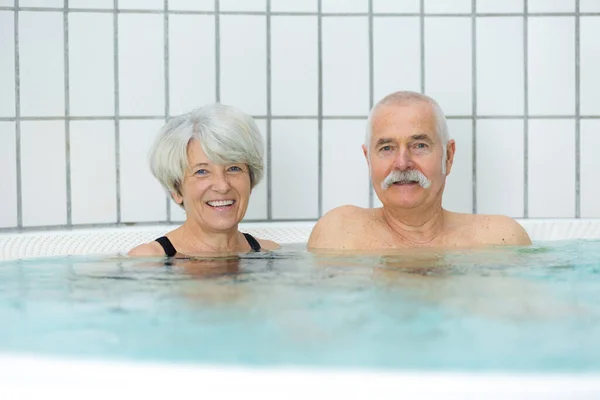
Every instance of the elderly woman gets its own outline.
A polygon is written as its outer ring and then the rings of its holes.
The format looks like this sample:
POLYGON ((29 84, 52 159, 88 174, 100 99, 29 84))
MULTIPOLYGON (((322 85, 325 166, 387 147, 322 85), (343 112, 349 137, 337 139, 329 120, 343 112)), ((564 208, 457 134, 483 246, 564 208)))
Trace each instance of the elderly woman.
POLYGON ((161 130, 150 152, 150 166, 152 173, 173 198, 186 212, 186 220, 180 227, 153 241, 133 248, 128 254, 134 256, 168 256, 202 254, 218 252, 245 252, 277 249, 280 245, 268 240, 256 239, 249 234, 238 231, 238 225, 245 215, 252 189, 259 183, 263 175, 263 142, 262 137, 253 119, 238 109, 217 103, 205 106, 169 120, 161 130))

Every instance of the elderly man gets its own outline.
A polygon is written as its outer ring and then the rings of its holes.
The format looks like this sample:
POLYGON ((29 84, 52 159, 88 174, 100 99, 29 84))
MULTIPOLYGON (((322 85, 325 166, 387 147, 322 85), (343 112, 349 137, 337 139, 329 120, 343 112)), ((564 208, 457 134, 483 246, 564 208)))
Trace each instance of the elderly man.
POLYGON ((369 168, 371 180, 383 207, 375 209, 365 209, 348 205, 331 210, 319 220, 313 229, 308 244, 309 249, 351 249, 360 250, 425 247, 460 248, 490 245, 527 245, 532 243, 525 230, 514 220, 505 216, 464 214, 446 211, 442 207, 442 197, 447 177, 452 168, 455 151, 455 141, 449 139, 445 117, 439 105, 429 97, 415 92, 396 92, 387 96, 374 106, 369 115, 366 139, 363 149, 369 168))

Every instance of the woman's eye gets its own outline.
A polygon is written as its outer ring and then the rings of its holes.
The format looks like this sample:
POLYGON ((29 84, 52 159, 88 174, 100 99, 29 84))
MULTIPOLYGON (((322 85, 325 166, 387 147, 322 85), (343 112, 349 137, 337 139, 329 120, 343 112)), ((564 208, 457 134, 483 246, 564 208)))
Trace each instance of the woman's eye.
POLYGON ((229 171, 234 172, 239 172, 243 171, 241 167, 237 166, 231 166, 229 169, 229 171))
POLYGON ((195 172, 195 175, 204 175, 208 174, 208 171, 205 169, 200 169, 195 172))

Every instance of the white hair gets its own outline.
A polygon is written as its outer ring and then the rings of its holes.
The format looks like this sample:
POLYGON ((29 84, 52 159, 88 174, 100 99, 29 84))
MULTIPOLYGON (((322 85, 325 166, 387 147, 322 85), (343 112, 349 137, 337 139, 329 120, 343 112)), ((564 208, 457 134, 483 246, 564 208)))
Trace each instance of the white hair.
POLYGON ((445 173, 445 167, 447 156, 447 144, 450 139, 447 124, 446 118, 440 106, 433 98, 417 92, 407 91, 397 91, 386 96, 373 106, 369 113, 367 121, 367 126, 365 140, 365 146, 369 152, 372 133, 372 119, 374 114, 381 106, 388 105, 392 105, 401 106, 421 102, 430 106, 433 112, 435 120, 436 132, 443 146, 442 169, 442 173, 445 173))
POLYGON ((188 144, 194 139, 198 140, 209 160, 216 164, 242 163, 247 164, 250 172, 251 187, 253 188, 262 180, 264 169, 263 155, 264 151, 264 144, 262 136, 252 117, 233 107, 218 103, 214 103, 193 110, 185 114, 171 118, 161 129, 150 151, 149 158, 151 172, 160 183, 166 191, 181 194, 181 186, 186 171, 189 167, 187 156, 188 144))

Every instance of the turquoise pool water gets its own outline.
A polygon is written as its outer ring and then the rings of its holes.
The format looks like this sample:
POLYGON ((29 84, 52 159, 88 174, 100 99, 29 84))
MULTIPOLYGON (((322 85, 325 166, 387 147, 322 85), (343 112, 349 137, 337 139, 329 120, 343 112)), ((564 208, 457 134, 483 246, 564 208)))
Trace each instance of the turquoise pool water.
POLYGON ((146 360, 165 362, 256 366, 288 366, 459 371, 560 372, 600 371, 600 241, 537 242, 533 247, 438 253, 417 252, 362 255, 343 254, 314 255, 306 252, 303 245, 289 245, 274 253, 215 259, 180 260, 169 266, 160 259, 129 259, 122 257, 60 257, 0 263, 0 353, 52 355, 109 360, 146 360))

